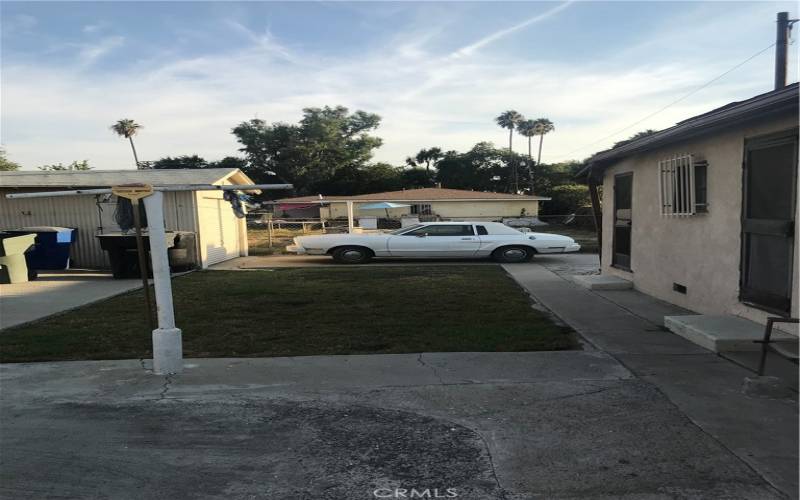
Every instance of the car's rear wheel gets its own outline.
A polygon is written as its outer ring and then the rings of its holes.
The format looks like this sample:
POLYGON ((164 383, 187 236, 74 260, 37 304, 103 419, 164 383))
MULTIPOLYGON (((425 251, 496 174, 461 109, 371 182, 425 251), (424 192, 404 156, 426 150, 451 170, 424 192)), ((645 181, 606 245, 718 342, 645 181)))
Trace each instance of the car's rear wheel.
POLYGON ((505 263, 517 263, 530 261, 534 257, 534 252, 531 248, 523 246, 508 246, 499 248, 493 252, 492 256, 495 261, 505 263))
POLYGON ((369 249, 362 247, 349 246, 347 247, 341 247, 336 249, 331 253, 335 262, 343 264, 361 264, 369 262, 372 258, 373 254, 369 249))

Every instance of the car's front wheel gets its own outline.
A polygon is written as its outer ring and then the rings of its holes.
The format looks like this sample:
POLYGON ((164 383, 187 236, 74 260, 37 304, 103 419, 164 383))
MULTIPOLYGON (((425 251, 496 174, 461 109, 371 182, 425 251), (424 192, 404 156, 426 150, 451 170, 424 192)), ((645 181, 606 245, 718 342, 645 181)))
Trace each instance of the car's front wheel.
POLYGON ((530 261, 534 257, 534 252, 531 248, 523 246, 508 246, 499 248, 493 252, 492 256, 495 261, 503 263, 518 263, 530 261))
POLYGON ((335 262, 343 264, 361 264, 369 262, 372 258, 372 252, 366 248, 362 247, 341 247, 336 249, 332 252, 332 256, 335 262))

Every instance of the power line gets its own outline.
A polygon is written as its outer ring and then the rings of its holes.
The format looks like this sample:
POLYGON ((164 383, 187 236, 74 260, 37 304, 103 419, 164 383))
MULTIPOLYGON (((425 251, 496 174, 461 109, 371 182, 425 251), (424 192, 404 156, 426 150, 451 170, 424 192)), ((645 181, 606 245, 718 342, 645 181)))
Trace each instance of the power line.
POLYGON ((567 153, 561 156, 562 159, 569 156, 573 153, 584 149, 604 141, 641 123, 664 111, 674 105, 684 100, 694 94, 704 89, 760 55, 775 46, 777 43, 773 43, 761 50, 719 75, 668 104, 654 112, 621 129, 618 130, 591 143, 586 144, 567 153))

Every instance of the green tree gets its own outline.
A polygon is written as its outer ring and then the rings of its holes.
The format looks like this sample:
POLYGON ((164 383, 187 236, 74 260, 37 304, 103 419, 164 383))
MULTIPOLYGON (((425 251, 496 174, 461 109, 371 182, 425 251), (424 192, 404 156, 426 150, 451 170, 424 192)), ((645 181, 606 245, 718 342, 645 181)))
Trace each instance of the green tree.
POLYGON ((237 157, 231 156, 227 156, 222 159, 217 161, 213 161, 208 163, 208 168, 237 168, 241 170, 246 170, 248 165, 247 160, 237 157))
POLYGON ((258 183, 274 178, 267 172, 274 171, 281 179, 294 184, 298 193, 315 193, 341 169, 348 168, 354 171, 367 166, 375 148, 382 144, 381 139, 367 133, 378 127, 381 118, 377 115, 358 110, 351 114, 347 108, 340 106, 325 108, 304 108, 301 121, 296 125, 281 123, 268 124, 262 120, 256 119, 241 123, 232 130, 242 148, 248 163, 245 172, 258 183))
POLYGON ((513 133, 518 123, 524 120, 523 115, 514 110, 508 110, 499 115, 495 120, 497 124, 501 127, 509 130, 509 152, 513 152, 513 133))
POLYGON ((545 215, 564 215, 573 214, 579 211, 583 207, 590 203, 588 186, 579 184, 564 184, 553 187, 548 194, 552 199, 543 204, 541 212, 545 215))
POLYGON ((526 119, 517 123, 516 127, 518 133, 528 139, 528 156, 531 161, 532 159, 532 138, 537 135, 537 125, 536 120, 526 119))
POLYGON ((654 134, 659 131, 652 129, 646 129, 646 130, 638 132, 627 139, 616 142, 612 147, 612 149, 621 146, 630 142, 634 140, 654 134))
POLYGON ((512 167, 525 158, 520 155, 496 148, 491 142, 479 142, 470 151, 463 153, 452 151, 447 152, 438 164, 437 180, 445 187, 459 189, 468 189, 480 191, 495 191, 510 190, 513 183, 512 167))
POLYGON ((329 195, 351 195, 398 190, 404 186, 401 174, 402 169, 385 163, 378 163, 359 167, 351 165, 338 169, 332 177, 317 185, 319 193, 329 195))
POLYGON ((47 171, 83 171, 92 170, 88 163, 88 160, 83 160, 81 161, 74 161, 68 165, 65 166, 61 163, 49 165, 43 165, 37 168, 40 170, 47 171))
POLYGON ((414 167, 412 168, 402 169, 400 174, 401 178, 401 188, 411 189, 431 187, 435 184, 434 176, 430 172, 418 167, 414 167))
MULTIPOLYGON (((509 154, 513 154, 513 133, 519 123, 523 121, 525 117, 515 110, 508 110, 500 115, 495 119, 498 125, 509 130, 509 146, 508 150, 509 154)), ((513 191, 518 193, 519 189, 518 171, 516 163, 511 165, 512 173, 511 181, 514 187, 513 191)))
POLYGON ((0 149, 0 171, 15 171, 20 169, 21 167, 20 165, 12 161, 7 159, 6 155, 6 151, 4 149, 0 149))
POLYGON ((182 156, 161 158, 152 163, 152 169, 201 169, 209 167, 209 163, 203 158, 196 155, 184 155, 182 156))
POLYGON ((543 140, 543 136, 555 130, 554 124, 547 118, 539 118, 535 120, 536 126, 536 135, 539 135, 539 146, 537 160, 537 164, 541 163, 542 146, 543 140))
POLYGON ((415 157, 406 157, 406 164, 413 168, 424 165, 426 172, 430 173, 430 168, 432 163, 435 168, 437 163, 442 157, 443 155, 441 148, 436 147, 426 149, 422 149, 417 153, 415 157))
POLYGON ((136 167, 138 169, 140 168, 140 164, 134 143, 133 138, 143 126, 138 124, 133 120, 128 118, 119 120, 109 128, 114 132, 120 136, 129 140, 135 161, 136 167))
POLYGON ((517 123, 517 132, 528 139, 528 161, 526 164, 529 180, 529 189, 531 193, 533 193, 534 187, 534 183, 532 151, 532 139, 537 133, 537 125, 535 120, 527 119, 517 123))

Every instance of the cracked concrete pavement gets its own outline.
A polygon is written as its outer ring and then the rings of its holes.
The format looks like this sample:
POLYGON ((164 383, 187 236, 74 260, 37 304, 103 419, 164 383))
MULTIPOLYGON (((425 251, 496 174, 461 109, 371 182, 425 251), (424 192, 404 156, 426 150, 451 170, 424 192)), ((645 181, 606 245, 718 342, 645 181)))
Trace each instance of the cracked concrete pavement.
MULTIPOLYGON (((724 365, 711 365, 705 354, 675 343, 644 321, 645 348, 626 344, 623 313, 609 315, 609 326, 576 322, 588 339, 609 353, 587 344, 583 351, 515 353, 430 353, 254 359, 187 359, 183 373, 166 377, 152 375, 149 360, 102 361, 0 365, 0 497, 5 498, 162 498, 373 499, 399 491, 444 495, 453 490, 459 499, 669 499, 676 498, 785 499, 784 484, 759 470, 760 453, 748 462, 740 456, 752 447, 750 436, 740 436, 737 448, 726 432, 738 415, 712 415, 716 403, 724 410, 739 402, 739 391, 729 390, 718 404, 710 390, 739 373, 724 365), (670 379, 671 355, 698 360, 694 366, 676 365, 681 377, 670 379), (682 382, 695 377, 713 375, 710 387, 689 390, 682 382)), ((546 269, 547 262, 525 266, 537 272, 538 285, 555 292, 543 304, 555 311, 569 295, 557 285, 565 280, 546 269)), ((765 407, 781 416, 790 402, 753 400, 745 413, 765 407)), ((602 308, 587 298, 586 314, 602 312, 602 308)), ((543 290, 530 290, 538 298, 543 290)))
POLYGON ((5 498, 283 498, 368 499, 392 489, 452 489, 463 499, 581 498, 781 498, 780 494, 714 439, 700 430, 652 385, 638 379, 608 355, 594 350, 534 353, 448 353, 256 359, 191 359, 183 374, 159 378, 142 369, 139 360, 3 365, 0 369, 2 392, 2 441, 0 494, 5 498))

